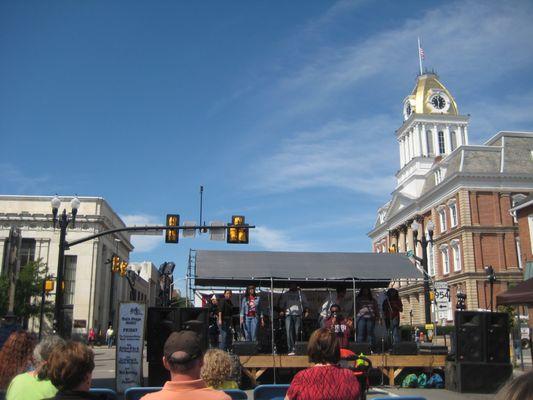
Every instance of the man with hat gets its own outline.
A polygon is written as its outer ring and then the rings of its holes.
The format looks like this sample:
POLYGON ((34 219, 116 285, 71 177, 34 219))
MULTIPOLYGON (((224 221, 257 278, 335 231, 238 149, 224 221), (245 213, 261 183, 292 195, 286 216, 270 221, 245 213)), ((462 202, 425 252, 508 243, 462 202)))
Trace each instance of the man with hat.
POLYGON ((222 391, 220 391, 208 388, 205 383, 200 377, 200 373, 203 362, 203 351, 199 335, 192 331, 183 330, 179 332, 173 332, 165 342, 164 349, 163 363, 166 369, 170 371, 171 380, 166 382, 161 391, 145 395, 141 400, 169 400, 178 398, 181 400, 232 400, 229 396, 222 391))

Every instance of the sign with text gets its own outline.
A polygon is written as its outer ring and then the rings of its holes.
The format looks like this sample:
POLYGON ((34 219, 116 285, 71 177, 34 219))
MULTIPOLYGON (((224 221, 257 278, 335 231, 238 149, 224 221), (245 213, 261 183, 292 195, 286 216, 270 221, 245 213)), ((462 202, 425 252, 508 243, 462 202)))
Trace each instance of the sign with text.
POLYGON ((434 287, 435 285, 435 300, 437 308, 438 314, 438 319, 447 319, 450 308, 451 303, 450 302, 450 294, 448 284, 447 282, 435 282, 434 287))
POLYGON ((146 314, 146 308, 144 303, 128 302, 121 302, 119 309, 119 316, 118 327, 116 337, 116 389, 118 393, 123 393, 127 388, 132 387, 142 386, 142 368, 144 337, 144 329, 146 314))

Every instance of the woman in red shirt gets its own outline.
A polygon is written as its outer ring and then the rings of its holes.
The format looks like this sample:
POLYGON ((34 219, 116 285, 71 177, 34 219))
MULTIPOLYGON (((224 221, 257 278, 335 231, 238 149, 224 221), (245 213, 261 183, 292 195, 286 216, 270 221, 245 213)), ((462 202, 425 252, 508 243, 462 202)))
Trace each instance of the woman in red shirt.
POLYGON ((340 358, 340 342, 336 335, 327 328, 322 328, 313 332, 309 341, 308 350, 309 361, 315 365, 310 368, 306 369, 297 373, 293 379, 285 397, 286 400, 358 400, 360 397, 360 390, 359 383, 356 377, 350 370, 342 368, 338 365, 340 358))

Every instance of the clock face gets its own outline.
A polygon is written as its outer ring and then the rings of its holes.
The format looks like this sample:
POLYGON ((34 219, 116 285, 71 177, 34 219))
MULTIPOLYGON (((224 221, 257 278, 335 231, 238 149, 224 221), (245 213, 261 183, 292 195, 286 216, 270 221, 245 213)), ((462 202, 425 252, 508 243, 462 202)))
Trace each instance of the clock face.
POLYGON ((431 103, 434 108, 438 110, 442 110, 445 108, 446 104, 446 100, 440 95, 436 95, 431 99, 431 103))

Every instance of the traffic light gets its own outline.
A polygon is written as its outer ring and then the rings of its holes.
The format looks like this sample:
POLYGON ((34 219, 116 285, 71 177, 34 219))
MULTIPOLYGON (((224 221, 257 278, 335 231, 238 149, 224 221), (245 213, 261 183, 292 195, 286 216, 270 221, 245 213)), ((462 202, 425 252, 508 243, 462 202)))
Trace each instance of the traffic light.
POLYGON ((120 261, 120 276, 122 277, 126 276, 127 272, 128 263, 126 261, 122 261, 121 263, 120 261))
POLYGON ((229 226, 227 238, 227 243, 234 244, 249 244, 249 228, 245 227, 234 227, 237 226, 246 226, 245 221, 245 216, 232 216, 231 222, 229 226))
POLYGON ((112 272, 118 272, 120 271, 120 267, 121 261, 119 256, 116 255, 112 257, 112 272))
MULTIPOLYGON (((165 232, 165 243, 178 243, 179 241, 179 229, 167 229, 165 232)), ((180 216, 175 214, 167 214, 166 219, 166 226, 174 226, 178 227, 179 226, 180 216)))
POLYGON ((55 286, 55 281, 49 278, 47 279, 45 279, 44 285, 44 289, 46 293, 49 293, 53 291, 55 286))

